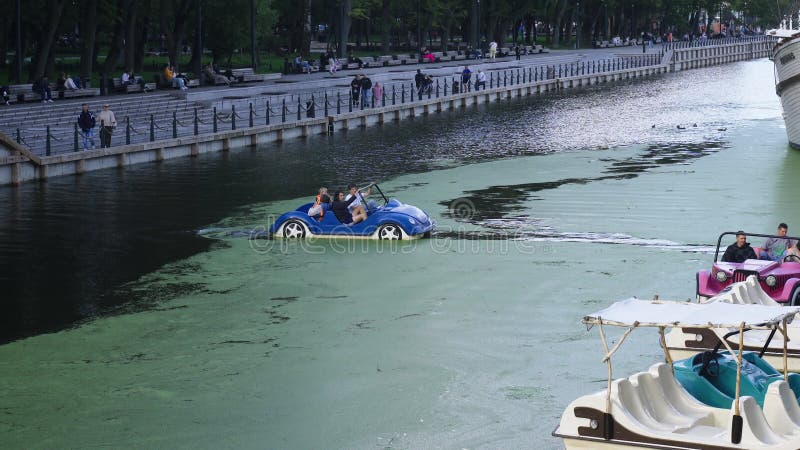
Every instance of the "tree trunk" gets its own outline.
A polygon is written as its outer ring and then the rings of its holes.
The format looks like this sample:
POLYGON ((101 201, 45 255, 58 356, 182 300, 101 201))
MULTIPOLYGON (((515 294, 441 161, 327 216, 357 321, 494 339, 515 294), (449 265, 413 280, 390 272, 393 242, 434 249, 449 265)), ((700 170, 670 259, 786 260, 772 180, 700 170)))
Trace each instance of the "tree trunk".
POLYGON ((193 0, 162 0, 161 5, 161 29, 165 36, 165 42, 169 59, 172 64, 178 67, 179 63, 178 57, 180 49, 180 42, 183 37, 186 21, 192 15, 188 14, 190 4, 193 0), (172 20, 172 25, 170 27, 168 9, 171 3, 173 15, 172 20))
POLYGON ((133 70, 135 62, 137 35, 138 6, 140 2, 134 0, 130 5, 127 16, 127 26, 125 44, 125 69, 133 70))
POLYGON ((146 11, 142 18, 138 31, 139 35, 137 39, 136 44, 133 70, 138 74, 141 74, 144 68, 143 65, 144 54, 146 50, 145 47, 147 40, 148 32, 150 28, 150 19, 146 11))
POLYGON ((48 0, 47 11, 46 16, 48 20, 46 27, 37 45, 37 52, 35 58, 35 65, 32 72, 32 78, 35 80, 45 75, 45 71, 49 61, 51 51, 60 22, 62 12, 67 0, 48 0))
MULTIPOLYGON (((11 14, 5 14, 0 20, 0 24, 3 30, 15 30, 16 26, 15 16, 11 14)), ((7 32, 3 33, 0 33, 0 55, 7 55, 11 41, 8 37, 11 35, 7 32)), ((5 57, 0 59, 0 67, 4 68, 7 66, 5 57)), ((13 42, 17 42, 15 38, 13 42)), ((16 36, 15 32, 14 36, 16 36)))
POLYGON ((560 43, 561 26, 563 19, 567 6, 567 0, 560 0, 559 5, 554 22, 553 31, 553 47, 559 47, 560 43))
POLYGON ((341 59, 347 56, 347 46, 351 25, 351 20, 352 0, 340 0, 340 21, 341 25, 339 31, 339 40, 340 42, 338 55, 341 59))
POLYGON ((452 26, 452 15, 448 15, 448 16, 445 20, 444 27, 442 28, 441 41, 441 47, 443 52, 447 52, 449 44, 450 36, 450 30, 452 26))
POLYGON ((479 44, 479 23, 477 2, 473 0, 470 0, 470 28, 469 41, 474 48, 478 48, 479 44))
POLYGON ((97 8, 98 0, 89 0, 86 4, 86 9, 83 15, 83 25, 81 28, 81 32, 83 39, 83 45, 80 62, 80 74, 81 79, 84 83, 88 83, 91 79, 94 67, 95 57, 95 49, 97 25, 97 8))
POLYGON ((382 36, 381 38, 382 42, 381 53, 385 54, 389 53, 390 49, 390 34, 392 26, 391 17, 391 0, 383 0, 382 4, 381 13, 381 26, 382 36))
POLYGON ((102 67, 101 73, 107 80, 114 76, 114 71, 118 57, 122 48, 125 34, 125 28, 124 17, 130 6, 130 2, 136 0, 118 0, 117 4, 118 18, 114 26, 113 36, 108 53, 102 67))
POLYGON ((304 4, 303 15, 303 30, 300 51, 302 55, 306 56, 310 56, 311 32, 311 0, 305 0, 303 4, 304 4))

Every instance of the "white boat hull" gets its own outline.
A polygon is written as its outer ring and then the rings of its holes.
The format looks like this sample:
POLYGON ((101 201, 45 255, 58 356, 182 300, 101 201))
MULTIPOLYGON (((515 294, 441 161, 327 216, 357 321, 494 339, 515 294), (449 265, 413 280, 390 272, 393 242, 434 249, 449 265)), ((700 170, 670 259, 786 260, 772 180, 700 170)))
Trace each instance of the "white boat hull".
POLYGON ((773 55, 776 75, 776 93, 780 96, 785 124, 789 142, 792 147, 800 149, 800 34, 796 34, 792 37, 786 38, 776 45, 773 55))
POLYGON ((611 384, 610 403, 607 407, 605 390, 580 397, 572 402, 565 410, 553 435, 562 438, 566 449, 612 449, 631 448, 686 449, 752 449, 797 450, 800 446, 800 408, 787 382, 782 380, 771 384, 762 409, 751 396, 741 397, 740 426, 734 426, 735 403, 730 410, 712 407, 698 402, 676 382, 671 368, 663 363, 652 365, 648 371, 635 374, 630 377, 616 380, 611 384), (733 443, 733 435, 741 436, 737 442, 733 443))

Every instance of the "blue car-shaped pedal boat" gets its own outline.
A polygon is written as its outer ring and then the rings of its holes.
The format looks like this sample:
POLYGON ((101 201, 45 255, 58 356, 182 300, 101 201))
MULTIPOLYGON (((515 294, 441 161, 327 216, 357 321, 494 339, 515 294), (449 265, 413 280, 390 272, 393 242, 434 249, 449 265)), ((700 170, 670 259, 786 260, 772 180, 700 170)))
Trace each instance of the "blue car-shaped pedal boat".
POLYGON ((367 219, 354 225, 346 225, 339 221, 332 210, 327 209, 321 220, 309 216, 308 212, 314 203, 307 203, 294 210, 281 215, 270 228, 270 233, 272 237, 293 238, 322 237, 342 237, 387 240, 413 239, 430 236, 435 224, 425 212, 419 208, 412 205, 404 204, 393 198, 389 200, 375 183, 371 187, 375 188, 383 202, 382 206, 372 199, 368 202, 362 198, 362 205, 365 205, 368 215, 367 219))

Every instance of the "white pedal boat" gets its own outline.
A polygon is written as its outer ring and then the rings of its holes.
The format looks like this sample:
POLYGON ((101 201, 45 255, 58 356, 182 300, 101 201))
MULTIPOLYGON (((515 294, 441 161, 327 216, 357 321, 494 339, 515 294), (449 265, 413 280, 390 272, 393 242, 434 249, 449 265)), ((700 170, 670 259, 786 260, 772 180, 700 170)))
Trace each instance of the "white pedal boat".
MULTIPOLYGON (((739 395, 738 376, 734 403, 730 409, 715 408, 696 401, 675 379, 671 365, 672 358, 665 344, 664 330, 671 327, 726 328, 785 329, 788 322, 800 311, 800 307, 777 308, 761 305, 736 305, 719 302, 704 304, 630 299, 583 318, 582 323, 598 326, 605 351, 603 361, 609 365, 607 389, 575 399, 565 410, 553 435, 562 438, 565 449, 647 448, 670 449, 800 449, 800 408, 786 381, 780 380, 769 385, 762 410, 752 397, 739 395), (643 327, 658 327, 667 362, 653 365, 646 371, 615 380, 612 375, 611 357, 634 329, 643 327), (609 350, 603 329, 607 325, 629 327, 613 348, 609 350)), ((741 345, 736 367, 741 371, 741 345)), ((784 377, 788 373, 783 366, 784 377)))

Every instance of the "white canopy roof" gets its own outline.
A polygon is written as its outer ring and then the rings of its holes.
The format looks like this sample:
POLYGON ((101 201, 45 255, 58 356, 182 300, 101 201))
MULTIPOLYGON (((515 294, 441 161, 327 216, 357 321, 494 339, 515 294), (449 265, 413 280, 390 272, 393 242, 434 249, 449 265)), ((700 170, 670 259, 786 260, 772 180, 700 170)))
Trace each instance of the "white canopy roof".
POLYGON ((703 304, 684 302, 631 299, 617 302, 602 310, 583 318, 583 323, 623 326, 632 326, 638 322, 638 326, 655 327, 663 326, 667 327, 738 328, 743 321, 748 328, 770 328, 779 323, 785 318, 789 321, 800 311, 800 307, 770 306, 755 304, 733 304, 718 302, 703 304))
POLYGON ((799 33, 800 33, 800 30, 782 29, 773 29, 766 32, 767 35, 776 36, 780 38, 786 38, 791 37, 799 33))

